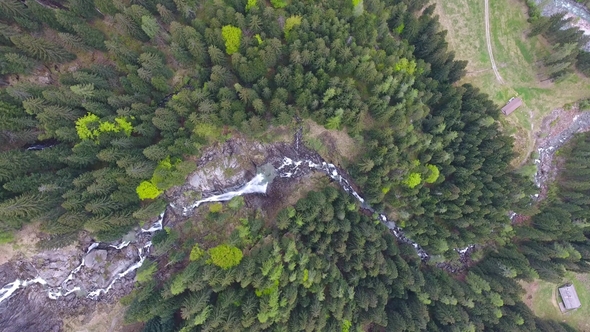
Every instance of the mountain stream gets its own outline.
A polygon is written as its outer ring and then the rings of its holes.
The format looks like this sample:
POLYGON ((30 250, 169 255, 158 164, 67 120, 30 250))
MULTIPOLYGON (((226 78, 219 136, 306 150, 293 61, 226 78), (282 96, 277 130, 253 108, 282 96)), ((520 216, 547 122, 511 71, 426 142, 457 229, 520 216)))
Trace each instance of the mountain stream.
MULTIPOLYGON (((257 174, 248 182, 236 189, 231 189, 220 194, 212 195, 181 207, 182 214, 186 216, 190 215, 192 210, 205 203, 227 201, 235 197, 248 194, 266 194, 268 186, 276 176, 283 178, 297 178, 315 171, 324 173, 341 186, 342 189, 354 197, 360 204, 362 208, 376 215, 380 220, 400 242, 411 245, 422 260, 427 261, 430 255, 418 244, 406 236, 401 228, 384 214, 374 210, 366 201, 353 187, 347 179, 347 174, 334 165, 325 161, 316 153, 299 153, 300 147, 300 133, 297 134, 293 147, 296 152, 294 156, 306 155, 308 157, 297 160, 285 156, 281 159, 275 159, 275 163, 269 163, 259 168, 257 174)), ((122 241, 117 245, 94 242, 87 249, 79 265, 73 269, 58 287, 50 287, 47 281, 38 275, 34 278, 26 280, 17 279, 0 289, 0 303, 6 300, 19 290, 35 284, 41 285, 47 294, 48 298, 54 300, 82 290, 80 286, 75 286, 76 275, 87 266, 87 258, 96 250, 123 250, 132 242, 122 241)), ((96 300, 103 294, 108 293, 116 282, 138 269, 142 265, 152 246, 151 240, 138 245, 138 259, 121 272, 114 275, 105 287, 82 292, 86 298, 96 300)), ((136 234, 136 238, 146 233, 152 234, 157 231, 162 229, 167 210, 177 208, 177 202, 170 203, 166 211, 162 212, 156 222, 149 229, 140 229, 136 234)), ((455 249, 460 256, 468 255, 474 245, 461 249, 455 249)))

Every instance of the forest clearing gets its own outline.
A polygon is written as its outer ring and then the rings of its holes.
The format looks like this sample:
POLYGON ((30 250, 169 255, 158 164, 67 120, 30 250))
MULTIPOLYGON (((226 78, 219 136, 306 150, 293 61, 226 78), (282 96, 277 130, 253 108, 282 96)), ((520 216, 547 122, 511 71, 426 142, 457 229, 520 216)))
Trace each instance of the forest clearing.
POLYGON ((525 302, 538 316, 551 319, 567 322, 570 326, 575 327, 580 331, 588 331, 590 328, 590 307, 588 304, 590 300, 590 282, 588 274, 579 274, 568 272, 564 279, 564 283, 554 283, 538 280, 528 283, 523 283, 523 287, 526 291, 524 298, 525 302), (575 287, 583 307, 571 312, 562 313, 559 308, 558 303, 559 299, 558 288, 567 282, 571 282, 575 287))
POLYGON ((523 1, 515 0, 502 0, 490 1, 490 18, 493 53, 504 84, 498 82, 492 70, 486 46, 484 19, 484 2, 479 0, 437 0, 437 13, 440 17, 441 25, 448 31, 447 38, 450 46, 455 52, 458 59, 468 61, 467 74, 460 82, 473 84, 489 95, 494 102, 502 107, 511 97, 518 96, 523 99, 525 105, 510 116, 502 119, 507 133, 515 137, 515 149, 519 155, 513 162, 513 166, 522 166, 535 150, 535 141, 543 118, 555 109, 570 105, 581 99, 590 97, 590 79, 578 74, 573 74, 558 82, 547 81, 539 61, 548 54, 550 47, 540 35, 529 38, 525 35, 529 29, 527 8, 523 1))

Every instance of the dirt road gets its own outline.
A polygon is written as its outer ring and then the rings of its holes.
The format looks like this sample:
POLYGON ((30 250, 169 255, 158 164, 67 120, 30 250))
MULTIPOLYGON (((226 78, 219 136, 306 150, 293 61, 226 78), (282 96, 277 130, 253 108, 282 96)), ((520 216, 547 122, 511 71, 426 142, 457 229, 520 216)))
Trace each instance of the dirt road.
POLYGON ((485 2, 485 21, 486 39, 487 47, 490 59, 492 66, 492 68, 497 79, 500 84, 504 84, 504 82, 497 68, 493 54, 490 31, 489 10, 489 0, 484 0, 485 2))

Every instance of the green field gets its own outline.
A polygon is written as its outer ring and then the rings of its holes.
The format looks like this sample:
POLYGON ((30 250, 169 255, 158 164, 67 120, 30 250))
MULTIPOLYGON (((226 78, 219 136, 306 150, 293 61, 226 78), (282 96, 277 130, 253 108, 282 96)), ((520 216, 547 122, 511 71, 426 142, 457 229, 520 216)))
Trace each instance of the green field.
POLYGON ((527 38, 526 33, 529 26, 527 19, 527 9, 523 1, 513 0, 490 0, 490 13, 492 46, 497 65, 505 84, 499 84, 492 70, 486 44, 484 17, 484 0, 434 0, 437 4, 436 12, 444 29, 448 30, 447 37, 450 49, 455 51, 457 59, 470 61, 467 67, 468 74, 460 83, 471 83, 489 95, 501 107, 509 98, 517 95, 524 100, 525 105, 503 121, 508 133, 516 138, 516 150, 520 154, 514 165, 522 165, 527 159, 534 146, 535 133, 539 128, 543 117, 554 109, 590 97, 590 79, 574 74, 557 83, 548 82, 539 63, 548 52, 550 47, 541 37, 527 38))
POLYGON ((588 274, 576 274, 569 271, 561 284, 555 284, 537 280, 531 283, 523 283, 523 287, 527 290, 523 300, 533 311, 539 317, 551 319, 561 322, 565 322, 569 325, 581 331, 586 331, 590 330, 590 323, 589 319, 590 315, 590 286, 588 274), (577 310, 566 313, 561 313, 558 304, 558 287, 569 282, 573 283, 580 300, 582 307, 577 310))

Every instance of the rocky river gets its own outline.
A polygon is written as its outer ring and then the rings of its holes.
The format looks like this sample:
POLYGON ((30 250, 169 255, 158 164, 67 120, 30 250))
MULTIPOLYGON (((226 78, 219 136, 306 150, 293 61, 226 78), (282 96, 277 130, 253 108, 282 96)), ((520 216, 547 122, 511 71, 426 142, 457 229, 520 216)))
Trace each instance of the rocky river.
POLYGON ((293 143, 280 143, 268 145, 252 144, 236 141, 225 144, 221 149, 226 151, 211 155, 205 153, 200 162, 201 170, 214 167, 206 172, 193 174, 185 186, 176 189, 177 193, 170 197, 171 204, 148 229, 139 229, 116 243, 98 243, 87 239, 77 248, 68 248, 41 252, 27 260, 16 260, 0 266, 0 301, 0 330, 10 332, 15 331, 59 331, 61 326, 59 316, 81 307, 92 305, 92 302, 118 299, 132 288, 135 270, 141 266, 151 247, 151 235, 167 224, 167 212, 185 217, 191 215, 193 210, 202 204, 210 202, 227 201, 234 197, 249 194, 267 194, 275 177, 287 181, 301 178, 317 171, 327 175, 347 192, 357 199, 362 208, 374 213, 391 231, 399 241, 412 245, 422 260, 428 260, 429 256, 419 245, 406 237, 402 229, 384 215, 373 210, 354 188, 345 172, 333 164, 326 162, 317 154, 300 145, 301 135, 299 131, 293 143), (224 171, 228 176, 208 176, 220 173, 214 169, 221 166, 233 168, 235 172, 224 171), (200 192, 204 198, 193 200, 184 192, 200 192), (219 155, 224 156, 225 162, 219 163, 219 155), (38 320, 43 317, 43 323, 38 320))
MULTIPOLYGON (((357 191, 347 173, 335 165, 324 160, 316 153, 305 148, 301 143, 301 131, 292 143, 263 144, 231 140, 220 147, 206 151, 198 162, 199 170, 192 174, 185 186, 174 189, 168 197, 171 205, 147 228, 137 230, 116 243, 100 243, 84 236, 78 246, 40 252, 30 258, 13 260, 0 266, 0 331, 6 332, 47 331, 61 331, 63 327, 62 318, 75 312, 86 311, 98 302, 114 302, 132 290, 135 271, 140 267, 150 251, 152 234, 160 229, 168 222, 167 213, 186 217, 202 204, 229 200, 236 196, 252 194, 270 195, 275 177, 284 181, 301 178, 317 171, 328 176, 344 190, 357 199, 362 208, 376 216, 400 242, 411 245, 423 261, 428 261, 430 256, 419 244, 411 240, 395 222, 372 208, 357 191), (188 190, 202 196, 197 199, 190 195, 182 195, 188 190)), ((555 152, 576 133, 590 129, 590 113, 581 113, 576 115, 567 128, 555 136, 549 138, 538 145, 537 173, 534 180, 541 189, 540 198, 542 200, 544 184, 551 180, 555 171, 552 167, 555 152)), ((565 11, 576 20, 573 24, 590 35, 590 11, 571 0, 537 0, 543 7, 543 16, 565 11)), ((462 262, 466 260, 475 245, 456 249, 462 262)), ((34 150, 53 146, 38 144, 27 149, 34 150)), ((444 263, 438 263, 439 267, 449 269, 444 263)))
MULTIPOLYGON (((15 260, 0 266, 0 285, 4 285, 0 290, 0 330, 8 332, 27 331, 61 331, 60 315, 69 315, 73 309, 87 307, 98 301, 115 301, 131 290, 135 271, 149 254, 151 235, 162 228, 168 221, 167 214, 184 217, 191 215, 194 209, 208 202, 227 201, 236 196, 251 194, 274 195, 273 187, 282 186, 284 182, 302 178, 317 171, 328 176, 344 190, 355 198, 363 209, 367 210, 382 222, 400 242, 411 245, 423 261, 428 261, 430 256, 420 245, 406 236, 401 228, 384 214, 374 210, 357 191, 347 173, 335 165, 324 160, 316 153, 300 145, 302 132, 298 132, 293 143, 260 144, 234 138, 222 145, 206 151, 197 163, 199 170, 192 174, 184 186, 172 189, 168 194, 169 206, 147 229, 140 229, 116 243, 98 243, 86 238, 78 248, 68 248, 38 253, 29 260, 15 260)), ((549 148, 540 147, 539 173, 547 162, 546 155, 551 154, 576 132, 590 127, 590 113, 581 113, 563 133, 548 143, 549 148)), ((476 245, 455 249, 464 264, 476 245)), ((438 263, 438 267, 450 270, 449 264, 438 263)))
MULTIPOLYGON (((573 18, 571 25, 583 31, 586 35, 590 35, 590 11, 584 5, 580 4, 573 0, 535 0, 535 2, 541 9, 542 16, 550 16, 555 14, 564 12, 566 13, 565 18, 573 18)), ((590 51, 590 41, 584 48, 586 51, 590 51)))
POLYGON ((590 130, 590 112, 581 112, 576 109, 567 111, 562 109, 556 109, 545 118, 541 126, 541 131, 536 143, 538 155, 534 162, 537 167, 537 171, 534 176, 534 181, 539 189, 539 193, 536 197, 537 200, 543 200, 547 191, 547 185, 553 181, 556 175, 557 169, 554 161, 555 153, 563 146, 577 133, 585 132, 590 130))

